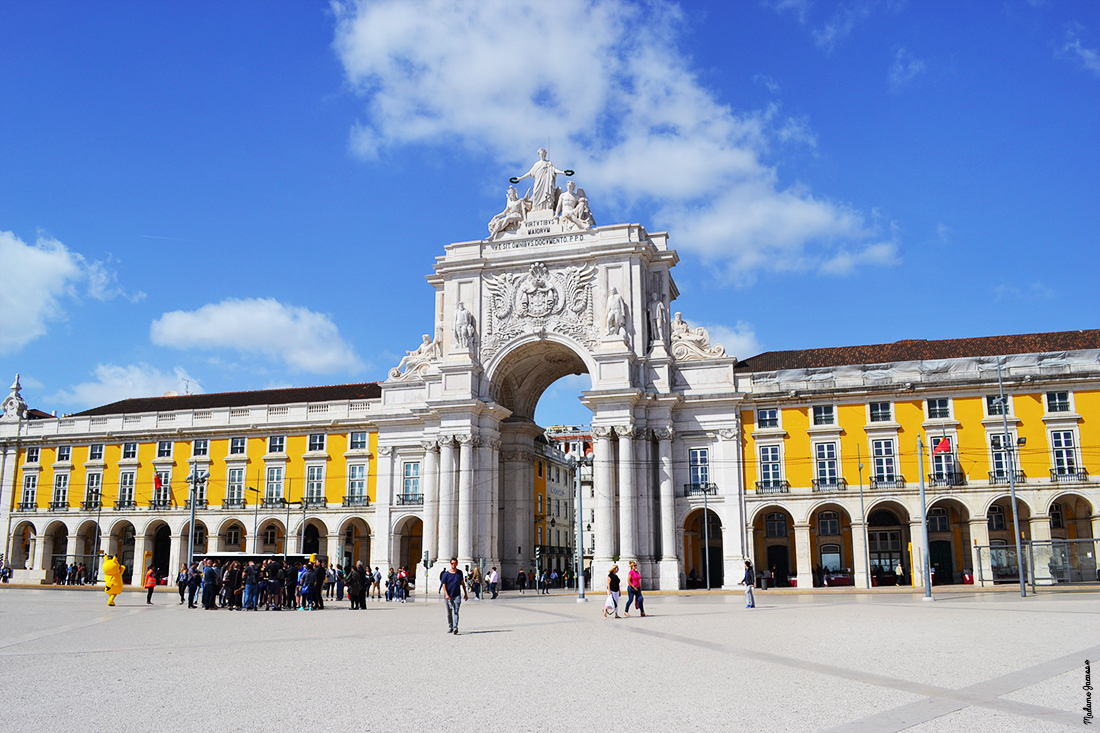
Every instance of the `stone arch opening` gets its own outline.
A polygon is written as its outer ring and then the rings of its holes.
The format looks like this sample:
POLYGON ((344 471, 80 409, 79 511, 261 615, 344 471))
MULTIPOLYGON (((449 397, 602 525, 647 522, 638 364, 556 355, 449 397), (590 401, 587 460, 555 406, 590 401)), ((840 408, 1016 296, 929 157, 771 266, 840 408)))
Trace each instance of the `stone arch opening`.
POLYGON ((64 584, 66 577, 66 569, 68 565, 67 553, 69 534, 67 526, 62 522, 56 522, 49 525, 43 535, 46 543, 44 555, 48 571, 52 571, 52 575, 46 575, 56 584, 64 584))
POLYGON ((33 563, 35 544, 39 540, 33 523, 29 521, 18 522, 13 531, 10 546, 11 557, 9 566, 14 570, 30 570, 33 563))
POLYGON ((353 567, 359 562, 363 563, 365 567, 369 566, 372 540, 370 529, 366 521, 359 517, 353 517, 344 522, 339 531, 339 537, 337 541, 337 547, 333 552, 332 562, 337 563, 346 569, 353 567))
POLYGON ((795 566, 794 521, 793 516, 787 508, 779 505, 770 504, 757 510, 752 522, 753 534, 753 549, 752 554, 755 559, 754 566, 769 579, 771 584, 780 587, 790 586, 790 577, 796 574, 797 570, 795 566))
POLYGON ((557 380, 568 375, 591 374, 586 352, 555 338, 548 337, 544 339, 521 341, 503 354, 487 371, 489 383, 488 397, 511 412, 514 419, 534 421, 536 407, 544 392, 557 380))
POLYGON ((970 512, 961 501, 951 498, 940 498, 932 502, 928 508, 929 559, 934 585, 953 584, 965 582, 963 577, 972 573, 969 549, 972 545, 970 529, 970 512))
POLYGON ((872 505, 868 510, 867 521, 868 546, 873 586, 905 585, 911 578, 911 571, 907 549, 911 540, 910 529, 910 518, 908 510, 898 502, 886 501, 872 505))
POLYGON ((855 558, 851 517, 844 507, 834 502, 826 502, 813 508, 810 515, 810 554, 813 572, 813 587, 851 585, 857 561, 862 564, 862 558, 855 558))
POLYGON ((722 588, 724 577, 724 558, 722 528, 722 523, 717 513, 712 510, 696 509, 686 517, 684 527, 684 556, 686 560, 688 588, 707 588, 709 579, 709 588, 722 588))
POLYGON ((415 582, 423 545, 423 521, 417 516, 407 516, 399 519, 395 522, 391 535, 394 545, 390 556, 397 559, 397 566, 406 568, 412 582, 415 582))

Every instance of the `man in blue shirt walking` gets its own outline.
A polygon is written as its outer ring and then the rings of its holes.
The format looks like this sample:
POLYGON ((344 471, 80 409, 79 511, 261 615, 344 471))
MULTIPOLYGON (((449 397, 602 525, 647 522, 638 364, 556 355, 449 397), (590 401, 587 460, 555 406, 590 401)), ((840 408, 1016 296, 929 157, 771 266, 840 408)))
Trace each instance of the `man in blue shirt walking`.
POLYGON ((444 570, 441 574, 440 579, 445 595, 449 628, 448 633, 459 634, 459 612, 461 601, 468 598, 466 586, 463 574, 457 567, 458 563, 457 558, 451 558, 449 570, 444 570))

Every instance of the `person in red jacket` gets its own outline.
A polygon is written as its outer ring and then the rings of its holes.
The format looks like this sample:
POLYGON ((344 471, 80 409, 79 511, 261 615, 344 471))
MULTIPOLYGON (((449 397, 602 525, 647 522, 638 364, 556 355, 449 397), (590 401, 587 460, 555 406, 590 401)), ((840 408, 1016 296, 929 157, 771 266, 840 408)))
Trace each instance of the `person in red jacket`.
POLYGON ((153 605, 151 599, 155 588, 158 582, 157 574, 155 567, 150 567, 145 575, 144 586, 147 590, 147 605, 153 605))

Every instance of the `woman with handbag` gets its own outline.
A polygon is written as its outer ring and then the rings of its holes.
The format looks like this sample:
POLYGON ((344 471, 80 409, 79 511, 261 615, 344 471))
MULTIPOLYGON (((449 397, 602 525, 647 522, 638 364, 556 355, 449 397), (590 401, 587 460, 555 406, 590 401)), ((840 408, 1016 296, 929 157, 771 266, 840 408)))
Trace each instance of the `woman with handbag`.
POLYGON ((618 566, 614 565, 609 571, 607 583, 607 599, 605 602, 604 615, 605 619, 612 612, 615 618, 620 618, 618 611, 618 605, 620 594, 620 580, 617 574, 618 566))

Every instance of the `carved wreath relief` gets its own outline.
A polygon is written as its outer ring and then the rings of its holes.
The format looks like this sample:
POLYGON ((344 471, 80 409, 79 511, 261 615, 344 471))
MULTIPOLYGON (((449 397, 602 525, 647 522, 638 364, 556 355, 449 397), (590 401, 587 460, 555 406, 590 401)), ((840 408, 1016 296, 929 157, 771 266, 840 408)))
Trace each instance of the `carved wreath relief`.
POLYGON ((536 262, 524 273, 506 273, 487 277, 484 282, 489 295, 490 316, 481 345, 482 359, 487 359, 505 343, 521 334, 553 332, 568 336, 592 348, 597 344, 598 334, 593 325, 592 290, 595 267, 591 265, 559 269, 552 272, 541 262, 536 262))

